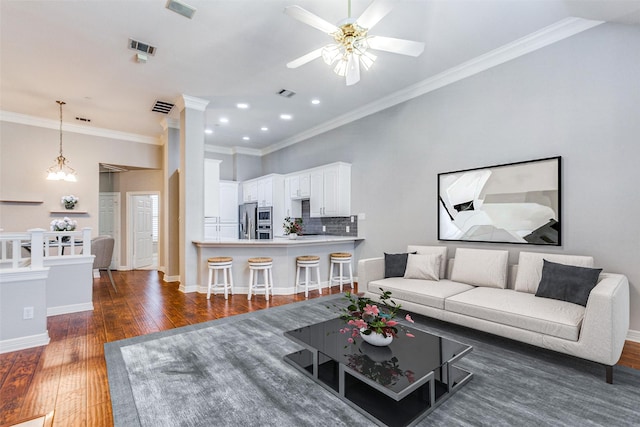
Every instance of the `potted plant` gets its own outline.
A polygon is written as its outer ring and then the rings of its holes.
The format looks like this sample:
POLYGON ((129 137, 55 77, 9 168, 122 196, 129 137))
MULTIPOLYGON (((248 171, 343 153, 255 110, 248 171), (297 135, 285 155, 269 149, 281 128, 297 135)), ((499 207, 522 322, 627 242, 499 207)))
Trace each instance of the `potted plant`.
POLYGON ((296 218, 286 217, 283 224, 285 235, 288 235, 290 239, 294 239, 298 237, 297 236, 302 234, 302 228, 303 220, 300 218, 296 218))
MULTIPOLYGON (((77 223, 75 220, 71 220, 69 217, 65 217, 62 219, 55 219, 51 221, 50 226, 51 231, 73 231, 76 229, 77 223)), ((62 241, 65 242, 69 241, 69 236, 62 236, 62 241)))
POLYGON ((74 209, 75 205, 77 204, 79 200, 76 196, 72 195, 66 195, 61 198, 61 202, 65 208, 69 210, 74 209))
MULTIPOLYGON (((414 336, 394 319, 401 306, 395 303, 391 298, 391 292, 383 290, 379 304, 368 298, 355 296, 348 291, 345 296, 349 302, 348 306, 342 310, 341 318, 347 322, 348 326, 340 330, 341 334, 351 331, 352 336, 347 340, 351 343, 354 342, 353 338, 359 335, 370 344, 378 346, 384 346, 390 344, 397 335, 399 329, 403 329, 407 337, 413 338, 414 336)), ((408 314, 404 317, 408 322, 413 323, 412 317, 408 314)))

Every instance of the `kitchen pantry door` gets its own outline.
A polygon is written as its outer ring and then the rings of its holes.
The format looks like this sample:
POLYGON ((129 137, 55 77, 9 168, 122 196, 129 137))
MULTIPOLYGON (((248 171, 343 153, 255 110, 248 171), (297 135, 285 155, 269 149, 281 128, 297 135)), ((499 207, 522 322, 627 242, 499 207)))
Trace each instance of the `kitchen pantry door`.
POLYGON ((133 195, 130 197, 132 210, 131 215, 131 235, 133 238, 133 269, 153 266, 153 204, 151 196, 147 194, 142 195, 133 195))

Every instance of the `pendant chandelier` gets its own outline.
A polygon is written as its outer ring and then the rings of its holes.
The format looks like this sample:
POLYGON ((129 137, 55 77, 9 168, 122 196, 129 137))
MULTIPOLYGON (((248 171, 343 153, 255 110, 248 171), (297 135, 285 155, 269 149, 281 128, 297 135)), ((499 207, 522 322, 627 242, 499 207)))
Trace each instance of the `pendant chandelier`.
POLYGON ((65 101, 56 101, 59 105, 60 117, 59 140, 59 155, 56 159, 56 161, 47 171, 47 180, 62 180, 76 183, 77 179, 76 171, 68 165, 68 160, 63 156, 62 133, 62 106, 65 105, 65 101))

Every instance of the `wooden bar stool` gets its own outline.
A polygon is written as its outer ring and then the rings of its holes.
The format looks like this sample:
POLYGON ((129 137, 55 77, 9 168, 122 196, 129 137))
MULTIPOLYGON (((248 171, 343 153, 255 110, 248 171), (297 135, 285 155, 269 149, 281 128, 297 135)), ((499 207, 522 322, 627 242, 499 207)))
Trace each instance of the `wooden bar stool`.
POLYGON ((343 284, 350 284, 352 290, 353 288, 353 282, 352 267, 351 263, 352 259, 352 255, 350 253, 342 252, 335 253, 330 253, 330 270, 329 285, 330 287, 336 284, 340 284, 340 292, 343 292, 343 284), (349 271, 349 275, 348 277, 344 275, 343 267, 345 264, 348 265, 349 271), (339 269, 339 275, 334 277, 334 268, 336 265, 339 269))
POLYGON ((212 257, 208 259, 208 265, 209 273, 208 284, 207 299, 209 299, 212 291, 224 290, 225 299, 228 299, 228 292, 231 291, 232 296, 233 294, 232 261, 234 260, 230 257, 212 257), (223 277, 223 282, 218 282, 218 274, 221 270, 223 277))
POLYGON ((256 293, 256 291, 264 291, 267 302, 269 299, 269 291, 273 296, 273 291, 272 258, 268 257, 256 257, 254 258, 249 258, 248 261, 250 272, 250 279, 248 295, 248 300, 251 300, 252 293, 256 293), (258 283, 258 276, 260 271, 263 272, 264 281, 263 285, 258 283))
POLYGON ((296 274, 295 293, 298 293, 298 286, 305 285, 305 297, 308 298, 308 293, 309 289, 318 289, 320 294, 322 294, 322 286, 320 276, 320 269, 319 267, 320 257, 312 255, 305 255, 296 257, 296 274), (313 273, 312 269, 315 269, 317 280, 314 284, 309 276, 313 273), (300 283, 300 275, 301 269, 304 269, 305 278, 304 282, 300 283))

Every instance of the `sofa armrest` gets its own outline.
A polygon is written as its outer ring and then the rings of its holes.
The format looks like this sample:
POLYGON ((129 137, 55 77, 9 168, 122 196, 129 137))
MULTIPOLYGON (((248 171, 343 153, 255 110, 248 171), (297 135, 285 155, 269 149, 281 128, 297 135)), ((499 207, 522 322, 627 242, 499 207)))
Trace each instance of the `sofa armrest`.
POLYGON ((375 258, 361 259, 358 262, 358 288, 359 292, 364 292, 368 290, 368 283, 375 280, 379 280, 384 278, 384 258, 382 257, 375 258))
POLYGON ((607 365, 615 365, 620 358, 628 332, 630 308, 629 297, 629 285, 627 277, 621 274, 607 273, 601 273, 600 280, 590 293, 585 310, 580 334, 576 348, 557 348, 554 344, 550 348, 558 350, 607 365))

